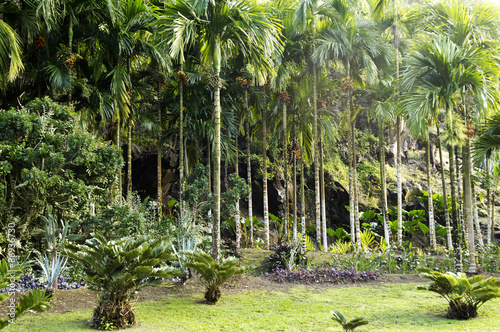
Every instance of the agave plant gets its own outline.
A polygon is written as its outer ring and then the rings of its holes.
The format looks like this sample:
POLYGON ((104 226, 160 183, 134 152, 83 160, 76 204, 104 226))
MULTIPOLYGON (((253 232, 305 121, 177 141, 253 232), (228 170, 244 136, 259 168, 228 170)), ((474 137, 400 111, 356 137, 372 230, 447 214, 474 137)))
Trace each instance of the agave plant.
POLYGON ((356 318, 352 320, 348 321, 347 320, 339 311, 335 310, 336 311, 332 311, 333 317, 332 319, 339 323, 344 328, 342 329, 346 332, 351 332, 353 331, 358 327, 363 325, 367 325, 369 323, 366 319, 362 318, 356 318))
POLYGON ((429 285, 416 287, 417 289, 424 290, 428 290, 436 293, 440 295, 448 301, 449 305, 447 316, 448 318, 465 319, 476 317, 478 308, 491 299, 500 297, 500 282, 497 278, 491 277, 487 278, 481 275, 477 275, 468 278, 464 273, 451 273, 453 272, 442 273, 424 268, 419 268, 420 275, 432 281, 429 285))
MULTIPOLYGON (((14 312, 9 311, 6 318, 0 318, 0 330, 12 323, 23 314, 29 311, 33 311, 42 312, 51 308, 49 303, 53 298, 46 294, 45 290, 35 289, 25 294, 18 300, 14 310, 14 312)), ((10 285, 20 278, 24 270, 29 266, 29 262, 18 263, 14 266, 10 266, 6 259, 2 259, 0 262, 0 289, 9 288, 10 285)), ((0 303, 9 297, 9 293, 0 293, 0 303)))
POLYGON ((187 261, 183 264, 187 267, 192 269, 201 275, 206 284, 205 298, 209 304, 215 304, 221 296, 220 287, 223 283, 236 274, 241 274, 247 271, 249 267, 239 267, 239 262, 237 258, 233 257, 229 257, 225 259, 219 264, 210 256, 200 251, 190 253, 186 253, 186 257, 187 261))
POLYGON ((55 290, 53 287, 54 284, 57 285, 56 282, 59 275, 63 272, 68 259, 69 258, 58 255, 56 259, 56 257, 52 257, 51 261, 45 254, 41 259, 35 258, 38 263, 42 269, 47 279, 47 291, 46 291, 48 295, 53 295, 55 290))
POLYGON ((171 246, 166 237, 154 238, 145 235, 135 240, 126 238, 115 240, 106 240, 101 234, 95 233, 94 238, 87 240, 84 245, 67 244, 64 251, 65 255, 84 264, 86 274, 85 278, 91 289, 98 292, 98 306, 94 309, 93 326, 102 329, 104 324, 118 328, 136 324, 134 309, 131 302, 135 294, 142 286, 155 286, 162 282, 162 278, 170 278, 174 275, 178 275, 178 270, 163 265, 164 263, 176 259, 169 252, 171 246))

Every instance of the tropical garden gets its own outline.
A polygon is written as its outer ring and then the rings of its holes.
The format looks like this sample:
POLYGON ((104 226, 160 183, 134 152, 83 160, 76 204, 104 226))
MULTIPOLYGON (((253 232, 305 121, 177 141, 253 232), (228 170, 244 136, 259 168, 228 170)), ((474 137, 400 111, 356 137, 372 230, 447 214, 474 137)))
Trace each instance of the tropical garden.
POLYGON ((131 329, 150 331, 396 331, 494 331, 500 323, 500 233, 497 194, 500 178, 500 8, 495 2, 468 0, 153 0, 0 0, 0 330, 63 331, 131 329))

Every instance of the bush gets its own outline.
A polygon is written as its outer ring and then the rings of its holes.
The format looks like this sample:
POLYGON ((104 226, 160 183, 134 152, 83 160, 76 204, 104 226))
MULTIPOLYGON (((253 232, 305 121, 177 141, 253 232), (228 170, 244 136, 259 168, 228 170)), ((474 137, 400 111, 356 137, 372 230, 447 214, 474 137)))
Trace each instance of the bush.
POLYGON ((65 255, 83 264, 86 272, 85 280, 90 284, 90 288, 98 292, 98 305, 94 310, 94 316, 92 321, 93 327, 100 329, 112 327, 122 328, 136 323, 134 309, 131 302, 134 295, 141 287, 158 285, 165 278, 169 278, 177 274, 176 269, 169 267, 160 267, 163 263, 175 259, 169 252, 171 245, 164 237, 153 239, 147 236, 143 236, 136 240, 126 239, 112 240, 108 241, 101 235, 96 233, 94 238, 87 240, 85 245, 67 244, 64 251, 65 255))
POLYGON ((421 276, 432 281, 429 285, 416 287, 417 289, 424 290, 428 290, 436 293, 440 295, 448 301, 449 305, 447 316, 448 318, 463 319, 469 319, 477 316, 477 309, 491 299, 500 297, 500 280, 492 277, 488 278, 478 275, 469 278, 463 273, 456 273, 448 272, 444 274, 439 272, 428 269, 419 269, 421 276))
POLYGON ((299 245, 295 246, 287 245, 282 245, 272 249, 275 252, 269 256, 265 264, 268 272, 271 272, 277 268, 286 269, 291 269, 296 266, 305 266, 308 264, 308 260, 306 257, 302 247, 299 245))
POLYGON ((300 267, 296 270, 292 270, 277 268, 272 273, 267 273, 264 275, 274 281, 281 282, 290 282, 303 284, 322 283, 344 283, 362 281, 375 280, 379 275, 378 271, 371 271, 359 272, 354 269, 349 269, 343 270, 335 268, 320 268, 316 267, 312 269, 307 269, 300 267))

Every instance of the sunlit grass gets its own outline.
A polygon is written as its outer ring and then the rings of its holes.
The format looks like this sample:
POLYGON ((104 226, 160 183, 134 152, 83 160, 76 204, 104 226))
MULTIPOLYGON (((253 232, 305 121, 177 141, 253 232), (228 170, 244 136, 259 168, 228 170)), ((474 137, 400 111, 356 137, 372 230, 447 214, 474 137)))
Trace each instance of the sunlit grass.
MULTIPOLYGON (((416 284, 389 284, 380 286, 371 286, 315 289, 302 286, 295 287, 286 292, 250 291, 236 295, 223 295, 219 303, 213 307, 204 303, 203 293, 195 296, 177 297, 169 296, 160 301, 141 302, 136 304, 138 325, 128 330, 132 331, 341 331, 340 326, 331 319, 331 310, 338 310, 348 318, 363 317, 370 321, 369 325, 361 327, 358 331, 460 331, 475 332, 500 331, 500 300, 492 300, 479 309, 479 317, 466 321, 449 320, 445 318, 447 303, 441 297, 429 292, 415 290, 416 284)), ((38 316, 27 316, 20 318, 15 327, 10 327, 6 331, 89 331, 87 323, 92 314, 91 308, 64 314, 46 314, 38 316)))

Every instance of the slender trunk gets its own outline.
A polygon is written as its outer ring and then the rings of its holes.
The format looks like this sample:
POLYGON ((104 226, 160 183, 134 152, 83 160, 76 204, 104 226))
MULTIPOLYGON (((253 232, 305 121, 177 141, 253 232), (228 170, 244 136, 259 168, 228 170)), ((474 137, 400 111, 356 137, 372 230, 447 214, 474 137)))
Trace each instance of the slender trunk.
POLYGON ((402 247, 403 243, 403 235, 402 231, 403 227, 403 223, 402 210, 403 210, 402 203, 402 175, 401 168, 402 170, 401 164, 402 166, 401 157, 401 149, 402 151, 401 144, 401 117, 398 116, 396 121, 397 149, 396 155, 397 171, 397 213, 398 227, 397 225, 398 231, 398 246, 402 247))
POLYGON ((128 139, 127 160, 127 193, 130 195, 132 192, 132 125, 129 125, 128 130, 128 139))
MULTIPOLYGON (((461 183, 460 174, 461 176, 460 167, 459 154, 458 147, 455 146, 455 159, 456 175, 457 187, 458 209, 458 215, 460 235, 460 236, 462 240, 465 236, 465 239, 467 239, 467 229, 464 225, 464 215, 462 197, 461 183)), ((466 246, 467 245, 467 241, 465 241, 466 246)))
MULTIPOLYGON (((118 186, 116 191, 115 200, 120 206, 122 202, 122 169, 120 169, 117 175, 118 177, 118 186)), ((121 123, 120 118, 117 119, 116 136, 116 144, 120 155, 123 155, 121 147, 120 135, 120 131, 121 123)))
POLYGON ((480 225, 479 221, 479 217, 477 203, 476 195, 475 186, 474 182, 471 182, 471 190, 473 207, 473 211, 474 217, 473 215, 475 230, 476 228, 476 235, 479 248, 482 251, 484 247, 484 243, 483 239, 480 225))
MULTIPOLYGON (((240 207, 239 200, 237 200, 235 204, 235 208, 236 212, 235 214, 236 234, 236 248, 238 249, 240 248, 241 234, 240 213, 240 207)), ((236 158, 235 167, 235 173, 238 177, 239 175, 239 152, 238 133, 236 136, 236 153, 235 160, 236 158)))
POLYGON ((288 187, 288 166, 287 162, 288 158, 288 143, 287 138, 288 140, 287 129, 287 107, 286 100, 283 104, 283 152, 284 177, 284 209, 285 207, 284 218, 285 225, 284 229, 286 237, 286 241, 288 242, 289 236, 289 210, 288 187))
POLYGON ((221 113, 220 94, 221 86, 219 72, 217 70, 215 75, 216 81, 216 85, 214 91, 214 177, 213 181, 214 185, 213 193, 214 201, 214 210, 212 235, 213 241, 213 257, 216 262, 219 262, 220 252, 220 226, 221 202, 220 198, 221 192, 221 185, 220 181, 221 173, 221 129, 221 113))
POLYGON ((458 208, 456 182, 455 176, 456 174, 455 162, 454 149, 452 146, 448 146, 449 158, 450 165, 449 166, 451 194, 452 218, 452 222, 453 228, 452 232, 453 242, 453 248, 452 256, 454 257, 455 271, 462 271, 463 267, 461 255, 461 247, 462 249, 461 237, 460 224, 458 212, 458 208))
POLYGON ((356 230, 357 244, 357 248, 360 252, 362 248, 361 243, 361 232, 359 214, 359 207, 358 203, 360 198, 358 197, 359 193, 357 182, 357 159, 356 161, 357 156, 355 140, 355 124, 354 119, 351 123, 351 135, 353 156, 352 163, 353 180, 354 202, 354 218, 356 230))
POLYGON ((158 214, 158 222, 162 221, 161 220, 162 212, 162 156, 162 117, 161 110, 160 93, 160 89, 159 82, 157 82, 158 86, 157 87, 157 95, 158 109, 157 111, 159 128, 158 132, 157 143, 157 192, 158 214))
POLYGON ((491 195, 492 198, 490 199, 492 200, 491 205, 491 228, 490 230, 491 236, 490 240, 492 245, 493 244, 495 243, 494 233, 495 225, 495 191, 493 188, 491 195))
MULTIPOLYGON (((69 17, 68 34, 68 50, 70 55, 72 55, 73 51, 72 52, 73 38, 73 25, 74 25, 73 21, 73 17, 70 13, 69 17)), ((71 105, 72 99, 72 89, 70 89, 68 93, 68 105, 71 105)), ((68 69, 69 76, 71 77, 74 71, 73 67, 71 65, 68 69)))
POLYGON ((485 165, 486 170, 485 170, 487 181, 487 194, 486 192, 487 200, 487 237, 486 242, 487 240, 487 246, 490 246, 492 242, 491 243, 492 223, 492 212, 491 191, 490 186, 491 188, 490 177, 490 161, 488 157, 486 159, 486 167, 485 165))
POLYGON ((245 132, 247 144, 247 182, 249 186, 248 203, 248 214, 250 226, 250 244, 252 248, 254 245, 254 232, 253 221, 252 186, 252 178, 251 159, 250 125, 250 112, 248 106, 248 91, 249 90, 245 89, 245 108, 247 112, 247 119, 245 123, 245 132))
POLYGON ((464 219, 466 223, 468 231, 469 264, 468 273, 475 273, 476 271, 475 253, 473 220, 472 201, 471 176, 470 146, 470 139, 468 139, 465 146, 463 148, 463 171, 464 193, 464 219))
POLYGON ((323 138, 320 138, 320 166, 321 188, 321 205, 322 227, 322 237, 323 251, 326 252, 328 251, 327 233, 326 208, 325 187, 324 164, 324 153, 323 138))
POLYGON ((428 212, 429 220, 430 242, 433 250, 435 250, 437 246, 436 240, 435 225, 434 217, 433 200, 432 196, 433 196, 431 181, 431 166, 430 157, 431 153, 430 140, 430 136, 428 133, 426 148, 427 151, 426 156, 426 161, 427 166, 426 169, 427 173, 428 191, 428 212))
POLYGON ((316 239, 319 249, 321 245, 321 223, 320 190, 319 168, 318 147, 317 149, 318 141, 318 129, 317 98, 316 84, 317 76, 317 68, 315 64, 313 64, 313 133, 312 148, 312 152, 314 163, 315 192, 315 213, 316 235, 316 239))
MULTIPOLYGON (((263 198, 264 220, 265 246, 268 251, 270 248, 269 212, 268 199, 267 169, 267 121, 266 116, 267 110, 266 99, 264 96, 264 104, 262 110, 262 144, 263 166, 263 198)), ((264 87, 264 94, 266 92, 264 87)))
POLYGON ((302 157, 301 168, 301 229, 302 241, 302 245, 304 252, 306 249, 306 220, 305 199, 305 190, 304 169, 304 160, 302 157))
POLYGON ((179 72, 178 81, 179 105, 179 181, 180 185, 179 194, 180 219, 183 220, 184 208, 183 196, 184 186, 184 157, 185 159, 184 150, 184 121, 183 98, 183 81, 184 77, 183 68, 183 64, 181 63, 179 72))
MULTIPOLYGON (((354 157, 353 152, 353 148, 351 136, 353 134, 350 127, 347 134, 348 146, 348 150, 349 188, 349 210, 351 237, 351 242, 353 246, 355 246, 357 233, 356 232, 355 213, 355 209, 354 198, 355 194, 353 174, 353 161, 354 157)), ((347 104, 346 106, 348 114, 348 121, 351 121, 350 98, 350 90, 348 86, 347 91, 347 104)))
MULTIPOLYGON (((294 245, 297 245, 298 236, 297 235, 297 198, 297 154, 295 154, 299 152, 294 152, 293 155, 293 241, 294 245)), ((295 125, 295 120, 296 112, 294 112, 294 118, 292 131, 293 133, 293 139, 295 151, 298 151, 299 146, 296 140, 295 125)))
POLYGON ((389 247, 391 243, 390 238, 391 234, 391 230, 387 214, 388 209, 387 202, 386 174, 385 171, 385 149, 384 130, 383 123, 379 123, 379 149, 380 169, 381 189, 382 211, 383 223, 384 227, 384 231, 385 241, 389 247))
POLYGON ((440 135, 439 123, 436 127, 437 127, 438 145, 439 150, 440 166, 441 164, 440 170, 442 183, 443 201, 444 206, 443 211, 447 233, 447 244, 448 248, 451 252, 453 251, 452 234, 449 215, 448 206, 447 192, 445 176, 444 165, 442 151, 442 147, 440 135))

